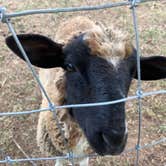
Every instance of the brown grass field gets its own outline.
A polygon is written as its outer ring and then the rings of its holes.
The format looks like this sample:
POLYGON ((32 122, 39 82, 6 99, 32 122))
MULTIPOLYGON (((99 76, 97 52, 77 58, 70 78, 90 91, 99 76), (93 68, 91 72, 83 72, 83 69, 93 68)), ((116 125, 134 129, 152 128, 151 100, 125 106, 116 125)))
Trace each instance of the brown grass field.
MULTIPOLYGON (((40 108, 41 96, 38 86, 32 76, 30 71, 24 62, 17 58, 5 45, 5 37, 10 34, 6 24, 0 23, 0 112, 15 112, 40 108)), ((95 11, 71 13, 45 14, 21 17, 18 17, 11 20, 18 34, 19 33, 37 33, 46 35, 54 39, 56 28, 60 21, 68 19, 72 16, 83 15, 91 17, 93 20, 98 21, 107 26, 112 26, 112 25, 130 33, 134 44, 134 34, 131 11, 128 7, 120 7, 110 9, 95 11)), ((9 156, 13 159, 20 158, 26 158, 21 149, 30 157, 43 157, 36 144, 36 129, 38 116, 36 112, 35 114, 9 117, 0 117, 0 160, 4 160, 5 156, 9 156)), ((142 4, 137 7, 137 11, 140 37, 141 54, 145 56, 154 55, 161 55, 166 56, 166 0, 159 0, 142 4)), ((166 95, 162 95, 150 96, 143 99, 142 102, 142 124, 141 145, 166 137, 166 95)), ((48 8, 63 7, 87 5, 95 5, 109 2, 109 0, 53 0, 0 0, 0 6, 4 6, 7 8, 7 12, 15 12, 29 9, 48 8)), ((162 142, 162 144, 141 150, 140 153, 139 166, 162 166, 166 165, 166 144, 162 142)), ((133 166, 137 154, 135 152, 131 152, 119 156, 101 157, 94 158, 90 160, 90 166, 133 166)), ((126 106, 126 110, 128 125, 128 131, 129 135, 128 142, 126 149, 135 147, 137 141, 138 123, 137 101, 129 101, 126 106)), ((166 89, 166 80, 160 80, 158 81, 142 82, 142 87, 144 92, 166 89)), ((35 163, 40 166, 54 165, 52 161, 41 161, 35 163)), ((134 95, 136 91, 136 80, 134 80, 129 95, 134 95)), ((33 164, 29 162, 22 163, 14 163, 13 166, 29 166, 33 164)))

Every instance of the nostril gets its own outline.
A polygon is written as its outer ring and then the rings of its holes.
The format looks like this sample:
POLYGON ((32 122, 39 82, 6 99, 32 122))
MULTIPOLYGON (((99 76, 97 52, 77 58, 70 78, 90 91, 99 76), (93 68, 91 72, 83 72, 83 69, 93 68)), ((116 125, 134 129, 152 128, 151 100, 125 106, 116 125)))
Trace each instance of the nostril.
POLYGON ((120 154, 123 150, 125 146, 127 138, 125 132, 126 131, 122 132, 117 130, 111 130, 106 129, 98 131, 88 129, 84 129, 87 137, 87 139, 91 146, 95 151, 97 153, 100 155, 104 155, 108 154, 115 155, 120 154))
POLYGON ((106 134, 102 134, 102 137, 105 143, 109 145, 110 143, 110 139, 106 134))
POLYGON ((111 130, 112 134, 117 135, 119 135, 119 132, 116 130, 113 129, 111 130))
POLYGON ((116 130, 111 130, 112 134, 112 142, 114 145, 118 145, 122 144, 125 140, 126 135, 125 132, 121 132, 116 130))
POLYGON ((89 130, 87 130, 86 135, 90 145, 91 145, 91 146, 95 151, 97 153, 100 155, 104 155, 107 150, 106 149, 106 145, 107 145, 105 141, 103 141, 102 132, 95 132, 89 133, 89 130))

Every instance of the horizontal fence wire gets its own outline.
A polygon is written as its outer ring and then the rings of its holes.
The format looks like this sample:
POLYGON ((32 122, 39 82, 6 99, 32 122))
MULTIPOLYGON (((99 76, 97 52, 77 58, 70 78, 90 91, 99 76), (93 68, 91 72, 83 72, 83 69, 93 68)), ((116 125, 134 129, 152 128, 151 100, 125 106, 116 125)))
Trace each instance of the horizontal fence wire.
MULTIPOLYGON (((62 138, 66 139, 65 138, 58 120, 56 116, 56 111, 66 108, 90 107, 95 107, 103 105, 107 105, 134 100, 138 100, 138 113, 139 117, 137 145, 131 149, 126 150, 121 154, 123 155, 126 153, 137 151, 135 165, 138 165, 139 159, 139 151, 146 148, 150 148, 155 145, 160 144, 166 142, 166 138, 165 137, 147 144, 141 145, 140 141, 141 139, 141 125, 142 121, 141 106, 141 102, 142 98, 153 95, 166 94, 166 90, 162 90, 150 92, 142 92, 141 87, 140 55, 139 40, 138 26, 136 12, 136 6, 141 3, 151 1, 156 1, 154 0, 130 0, 128 1, 113 3, 109 3, 101 5, 91 6, 74 7, 62 8, 46 9, 30 10, 12 13, 6 13, 6 9, 4 7, 0 7, 0 21, 7 24, 10 32, 12 33, 13 37, 26 61, 28 65, 42 92, 46 98, 48 102, 48 107, 35 110, 26 111, 18 112, 6 112, 0 113, 0 116, 16 116, 20 115, 36 113, 51 110, 54 114, 54 118, 59 128, 62 138), (94 103, 81 104, 67 105, 58 106, 54 105, 49 97, 42 84, 36 72, 30 62, 24 50, 10 21, 10 18, 36 14, 56 13, 63 12, 71 12, 86 11, 106 9, 115 7, 119 7, 122 6, 129 6, 132 11, 133 21, 133 25, 135 33, 135 39, 137 51, 137 67, 138 75, 137 90, 136 95, 124 98, 117 100, 104 102, 94 103)), ((63 143, 66 144, 66 148, 68 152, 66 155, 52 157, 44 158, 38 158, 16 159, 12 159, 9 155, 4 160, 0 160, 0 164, 5 163, 12 165, 12 163, 19 162, 37 161, 50 160, 63 160, 65 159, 70 161, 73 166, 75 161, 73 159, 77 158, 96 157, 99 155, 95 154, 91 154, 83 155, 73 154, 69 148, 66 142, 63 143)))
POLYGON ((123 98, 118 100, 103 102, 94 103, 82 104, 76 104, 66 105, 58 106, 54 106, 54 109, 52 109, 52 107, 43 108, 29 111, 13 112, 6 112, 0 113, 0 116, 16 116, 29 114, 42 112, 50 110, 50 111, 53 110, 53 111, 58 110, 60 111, 61 109, 76 108, 90 107, 105 106, 113 104, 115 104, 128 101, 135 100, 141 97, 142 98, 148 97, 149 96, 162 94, 166 94, 166 90, 158 90, 160 91, 146 92, 141 94, 143 95, 139 96, 138 95, 132 96, 130 96, 126 98, 123 98))
MULTIPOLYGON (((69 158, 69 154, 65 155, 52 157, 47 157, 31 158, 26 159, 24 158, 17 159, 13 159, 9 156, 7 156, 4 160, 0 160, 0 164, 4 164, 9 162, 10 160, 10 163, 25 162, 33 161, 37 161, 54 160, 68 160, 69 158)), ((145 144, 139 147, 140 150, 147 149, 147 148, 151 148, 156 145, 166 142, 166 138, 161 138, 161 139, 154 141, 153 141, 150 143, 145 144)), ((73 158, 76 159, 87 158, 87 157, 91 158, 95 158, 99 156, 96 154, 91 154, 87 155, 89 154, 77 155, 73 154, 73 158)), ((131 153, 135 151, 137 149, 135 148, 130 148, 132 149, 128 149, 124 151, 121 155, 125 155, 127 153, 131 153)), ((111 158, 111 156, 110 156, 106 156, 104 157, 111 158)))
MULTIPOLYGON (((7 10, 3 7, 1 7, 1 14, 0 19, 5 22, 7 18, 8 19, 11 19, 9 18, 24 16, 28 15, 41 14, 55 13, 68 12, 72 12, 85 11, 89 11, 98 10, 107 9, 115 7, 127 6, 131 5, 131 3, 133 0, 128 0, 130 1, 119 2, 109 3, 101 5, 91 6, 74 7, 60 8, 40 9, 32 10, 28 10, 20 12, 10 13, 11 14, 5 13, 5 10, 7 10)), ((146 2, 157 1, 155 0, 134 0, 135 1, 134 4, 135 5, 146 2)))

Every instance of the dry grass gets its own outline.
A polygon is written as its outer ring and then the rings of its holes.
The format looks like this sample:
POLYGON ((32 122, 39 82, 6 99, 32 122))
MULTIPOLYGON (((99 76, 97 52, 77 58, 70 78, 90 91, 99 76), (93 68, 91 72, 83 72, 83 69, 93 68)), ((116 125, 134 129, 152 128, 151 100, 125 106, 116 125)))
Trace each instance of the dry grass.
MULTIPOLYGON (((24 62, 21 61, 8 50, 4 42, 5 38, 9 33, 5 24, 0 24, 0 105, 0 112, 14 112, 39 108, 41 100, 41 94, 29 70, 26 66, 24 62)), ((54 38, 56 32, 56 28, 59 22, 76 15, 87 15, 97 21, 101 21, 104 25, 108 26, 113 25, 131 33, 132 38, 134 37, 131 12, 127 7, 122 7, 98 11, 88 12, 68 13, 64 13, 48 15, 43 15, 29 16, 12 19, 12 21, 18 33, 39 33, 54 38)), ((23 158, 25 157, 14 142, 15 139, 30 157, 38 157, 42 156, 36 144, 36 134, 37 114, 33 114, 31 115, 12 117, 0 117, 0 160, 2 160, 8 155, 14 158, 23 158)), ((141 51, 143 55, 166 55, 166 9, 165 11, 166 4, 164 0, 162 1, 147 3, 140 5, 137 12, 139 24, 141 51)), ((166 112, 166 98, 163 94, 157 96, 153 96, 143 99, 143 113, 142 136, 142 144, 150 142, 166 136, 166 126, 165 122, 166 112)), ((50 0, 44 1, 46 0, 27 0, 23 1, 13 0, 0 0, 0 4, 6 7, 8 12, 15 11, 19 11, 27 9, 32 9, 54 7, 61 7, 99 4, 105 2, 110 2, 107 0, 80 1, 72 0, 55 0, 54 2, 50 0)), ((147 165, 162 166, 166 165, 165 152, 165 145, 161 144, 149 149, 141 150, 141 155, 139 164, 143 166, 147 165)), ((135 146, 137 139, 138 116, 137 111, 136 101, 127 102, 127 117, 129 132, 129 136, 127 148, 131 148, 135 146)), ((96 159, 91 159, 91 166, 107 166, 111 165, 116 166, 133 166, 135 158, 135 153, 130 153, 125 155, 114 157, 99 157, 96 159)), ((164 80, 143 83, 143 91, 149 91, 166 89, 166 81, 164 80)), ((134 81, 130 91, 130 95, 135 94, 136 85, 136 81, 134 81)), ((53 162, 38 162, 37 165, 53 165, 53 162)), ((31 163, 17 163, 13 165, 31 165, 31 163)))

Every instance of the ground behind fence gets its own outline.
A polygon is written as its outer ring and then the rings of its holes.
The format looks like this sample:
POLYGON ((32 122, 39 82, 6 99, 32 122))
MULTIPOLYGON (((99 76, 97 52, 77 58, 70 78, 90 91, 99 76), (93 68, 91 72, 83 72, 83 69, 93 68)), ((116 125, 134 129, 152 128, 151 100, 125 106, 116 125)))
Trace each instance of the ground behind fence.
MULTIPOLYGON (((123 101, 125 101, 129 99, 137 99, 139 102, 138 107, 139 117, 138 115, 139 122, 138 127, 139 125, 138 136, 138 141, 135 147, 132 148, 132 151, 137 151, 137 156, 135 160, 135 164, 137 165, 139 161, 139 152, 142 148, 151 147, 157 144, 158 144, 162 143, 166 141, 164 136, 158 139, 154 142, 147 145, 141 145, 140 147, 140 142, 141 124, 140 126, 142 119, 141 120, 142 115, 140 114, 141 112, 141 107, 140 102, 141 104, 141 98, 147 96, 147 95, 158 94, 165 94, 166 92, 166 90, 162 89, 161 88, 158 92, 157 90, 149 93, 150 92, 144 93, 142 95, 141 91, 142 93, 141 81, 138 81, 137 88, 137 90, 134 90, 137 92, 135 96, 132 96, 126 99, 123 99, 123 101)), ((136 45, 139 51, 139 37, 138 30, 136 29, 139 27, 139 23, 137 28, 137 25, 137 16, 135 16, 136 12, 135 14, 135 6, 133 3, 125 2, 125 5, 131 5, 127 7, 131 7, 133 7, 130 12, 132 11, 133 18, 133 22, 132 20, 129 21, 134 23, 133 29, 135 30, 136 44, 136 45)), ((56 157, 54 158, 40 158, 22 159, 12 159, 12 157, 6 155, 4 160, 1 160, 0 163, 7 163, 11 164, 15 162, 29 161, 44 160, 49 160, 56 159, 56 157)), ((8 15, 6 11, 5 10, 1 10, 3 11, 1 18, 2 17, 3 22, 7 22, 10 32, 11 30, 14 36, 15 34, 12 23, 7 19, 12 15, 8 15)), ((46 110, 50 107, 53 111, 56 110, 56 105, 55 108, 49 99, 49 96, 46 95, 48 99, 48 105, 49 107, 43 110, 35 110, 27 112, 29 113, 33 113, 46 110)), ((21 112, 11 113, 6 113, 4 112, 0 114, 1 116, 10 115, 16 115, 23 114, 26 112, 19 111, 21 112)), ((73 157, 73 156, 70 155, 68 154, 64 156, 64 159, 73 157)), ((36 76, 32 68, 32 70, 40 85, 42 88, 42 85, 36 76)), ((112 102, 108 103, 101 103, 104 104, 112 104, 112 102)), ((75 157, 80 157, 76 155, 78 154, 74 154, 74 157, 75 157)), ((58 109, 62 107, 57 106, 58 109)), ((31 65, 29 63, 29 65, 31 69, 31 65)), ((27 14, 30 14, 31 12, 30 13, 28 12, 27 14)), ((138 56, 138 60, 139 62, 139 57, 138 56)), ((139 67, 139 63, 138 64, 138 69, 139 67)), ((115 6, 117 5, 113 5, 111 6, 115 6)), ((54 10, 54 12, 58 12, 56 11, 54 10)), ((165 86, 164 84, 163 88, 165 86)), ((103 9, 103 4, 102 7, 103 9)), ((127 9, 130 10, 129 8, 127 9)), ((150 5, 152 5, 151 3, 150 5)), ((105 4, 104 6, 106 6, 105 4)), ((71 107, 70 105, 69 107, 71 107)), ((33 164, 32 162, 31 164, 33 164)), ((119 6, 119 3, 118 4, 119 6)), ((63 10, 64 12, 64 9, 63 10)), ((16 39, 17 41, 17 38, 16 39)), ((136 129, 137 131, 137 128, 136 129)))

